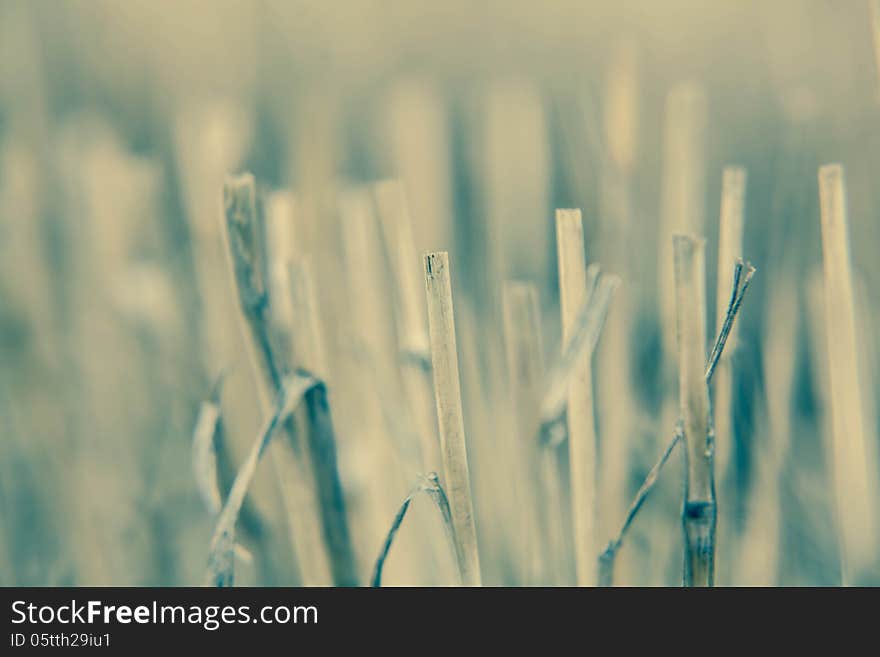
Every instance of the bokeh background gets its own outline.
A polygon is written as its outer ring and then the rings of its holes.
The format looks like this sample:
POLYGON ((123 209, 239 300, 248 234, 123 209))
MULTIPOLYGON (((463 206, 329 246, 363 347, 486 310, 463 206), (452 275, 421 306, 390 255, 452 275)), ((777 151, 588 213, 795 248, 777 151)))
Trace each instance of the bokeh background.
MULTIPOLYGON (((225 491, 263 419, 245 356, 221 230, 221 190, 225 175, 250 170, 264 195, 287 188, 296 196, 288 248, 312 262, 328 389, 353 540, 365 582, 396 510, 419 473, 399 439, 413 419, 401 374, 394 265, 372 187, 378 180, 399 179, 408 198, 415 250, 408 264, 420 272, 423 250, 449 250, 452 265, 466 427, 484 582, 527 585, 521 515, 533 502, 517 494, 517 434, 505 367, 500 298, 502 280, 526 280, 539 292, 545 362, 561 350, 553 209, 582 208, 588 259, 622 278, 594 363, 599 451, 598 548, 613 536, 635 491, 672 433, 678 397, 669 330, 668 237, 679 227, 706 237, 710 335, 714 334, 722 170, 731 164, 748 170, 743 256, 759 269, 738 321, 738 337, 729 355, 732 424, 718 448, 719 584, 835 585, 841 582, 840 521, 830 461, 828 367, 824 330, 817 168, 838 161, 846 170, 863 384, 851 391, 864 401, 868 480, 877 483, 876 327, 880 321, 880 204, 875 177, 880 161, 880 104, 870 1, 833 0, 412 2, 0 0, 0 582, 6 585, 193 585, 203 581, 214 521, 193 475, 192 438, 198 411, 222 377, 221 481, 225 491)), ((677 584, 681 576, 681 463, 672 458, 620 554, 618 584, 677 584)), ((261 463, 241 523, 238 583, 286 585, 304 581, 287 536, 273 469, 261 463)), ((417 498, 385 567, 388 584, 446 584, 455 581, 427 501, 417 498)), ((854 581, 880 584, 876 485, 858 538, 864 554, 854 581)), ((547 562, 548 583, 572 583, 573 567, 566 532, 547 562)), ((556 509, 530 509, 572 525, 564 499, 556 509)))

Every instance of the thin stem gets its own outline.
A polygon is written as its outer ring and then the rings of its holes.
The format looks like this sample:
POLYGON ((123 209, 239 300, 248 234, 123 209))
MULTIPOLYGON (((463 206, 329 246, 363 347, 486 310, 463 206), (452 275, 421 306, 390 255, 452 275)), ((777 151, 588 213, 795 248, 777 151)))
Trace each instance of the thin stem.
POLYGON ((318 381, 307 375, 297 375, 283 381, 272 412, 265 421, 246 459, 238 471, 227 499, 218 517, 212 540, 209 561, 209 578, 217 586, 229 586, 233 585, 235 532, 235 527, 241 508, 260 459, 268 446, 276 430, 302 401, 310 389, 320 384, 318 381))
POLYGON ((624 536, 656 483, 660 472, 672 453, 675 447, 682 438, 682 433, 679 425, 673 438, 668 444, 660 458, 651 469, 639 489, 631 504, 616 538, 611 541, 599 557, 599 586, 611 586, 613 579, 613 569, 615 556, 622 544, 624 536))
POLYGON ((371 579, 371 587, 381 587, 383 569, 396 535, 400 528, 414 497, 420 493, 425 493, 430 497, 441 514, 444 529, 451 551, 456 554, 452 517, 447 498, 436 473, 432 472, 427 475, 420 476, 419 481, 407 495, 396 513, 376 561, 371 579))

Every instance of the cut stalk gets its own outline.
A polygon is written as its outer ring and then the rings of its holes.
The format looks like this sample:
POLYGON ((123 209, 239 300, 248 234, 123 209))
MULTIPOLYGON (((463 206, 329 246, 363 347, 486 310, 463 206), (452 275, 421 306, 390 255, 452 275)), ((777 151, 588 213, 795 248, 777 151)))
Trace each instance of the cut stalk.
MULTIPOLYGON (((591 376, 591 355, 585 351, 568 388, 567 416, 570 462, 572 515, 577 582, 578 586, 593 586, 596 582, 595 518, 596 514, 596 437, 594 421, 594 405, 591 376)), ((588 291, 581 212, 576 210, 556 210, 556 221, 560 295, 563 333, 563 351, 573 338, 579 310, 587 300, 588 291)))
POLYGON ((676 323, 678 342, 680 418, 685 442, 685 496, 683 508, 683 521, 685 550, 684 569, 684 586, 713 586, 716 513, 713 465, 713 441, 708 391, 704 369, 706 336, 704 239, 677 234, 673 239, 676 298, 676 323))
POLYGON ((448 493, 455 532, 456 548, 462 584, 466 586, 481 586, 480 566, 471 493, 461 400, 459 373, 448 254, 444 252, 426 253, 424 259, 429 330, 438 421, 444 469, 445 486, 448 493))
MULTIPOLYGON (((304 580, 312 584, 352 585, 356 583, 356 571, 345 512, 345 506, 336 465, 335 439, 324 389, 322 385, 306 398, 306 403, 284 426, 287 441, 277 441, 271 453, 284 498, 294 543, 304 580)), ((264 408, 268 410, 269 399, 281 393, 283 371, 290 366, 276 359, 267 314, 270 297, 266 284, 265 255, 256 207, 256 194, 253 176, 246 174, 226 181, 224 188, 226 238, 247 341, 250 349, 264 408)))
POLYGON ((849 584, 861 569, 868 567, 876 556, 875 543, 875 501, 873 496, 871 451, 866 442, 866 436, 857 339, 853 278, 850 252, 844 172, 840 164, 831 164, 819 168, 819 183, 825 290, 825 321, 832 428, 832 460, 841 546, 843 583, 849 584))

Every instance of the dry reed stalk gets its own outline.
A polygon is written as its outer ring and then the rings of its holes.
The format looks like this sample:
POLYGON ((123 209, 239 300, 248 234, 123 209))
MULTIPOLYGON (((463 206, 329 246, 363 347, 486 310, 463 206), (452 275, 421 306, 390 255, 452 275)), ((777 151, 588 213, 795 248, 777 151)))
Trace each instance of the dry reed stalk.
MULTIPOLYGON (((570 461, 571 495, 577 586, 593 586, 596 582, 596 542, 595 529, 596 507, 596 439, 590 353, 585 352, 576 366, 575 374, 568 388, 567 417, 570 461)), ((561 310, 564 350, 572 339, 579 309, 588 301, 587 273, 582 222, 580 210, 561 210, 556 211, 556 223, 561 310)))
POLYGON ((536 438, 540 421, 540 397, 544 374, 544 367, 537 291, 533 285, 514 281, 505 281, 502 298, 504 338, 506 350, 511 411, 515 417, 515 442, 511 447, 516 458, 514 483, 516 502, 519 512, 519 543, 523 556, 521 577, 525 583, 535 585, 547 580, 546 567, 552 563, 552 536, 548 521, 559 509, 549 507, 544 495, 540 467, 544 448, 536 438))
POLYGON ((428 314, 428 320, 438 421, 444 469, 444 482, 449 498, 455 532, 456 548, 462 584, 466 586, 481 586, 480 565, 475 524, 461 401, 459 373, 448 252, 425 253, 424 261, 428 314))
POLYGON ((714 577, 715 537, 716 513, 713 455, 714 450, 708 389, 704 372, 706 336, 706 326, 704 239, 676 234, 673 244, 675 263, 676 305, 679 364, 679 394, 682 434, 686 445, 685 496, 683 507, 683 522, 685 549, 684 570, 684 586, 712 586, 714 577))
POLYGON ((404 189, 399 181, 389 180, 377 184, 375 192, 386 240, 389 247, 396 284, 399 310, 398 329, 398 342, 401 353, 401 368, 405 390, 414 418, 421 442, 422 467, 425 472, 439 469, 442 463, 438 437, 436 432, 437 422, 430 368, 429 339, 416 250, 410 214, 404 189))
POLYGON ((870 461, 871 450, 867 444, 860 373, 846 197, 843 167, 837 163, 819 168, 819 184, 825 291, 825 324, 832 426, 832 464, 841 546, 843 583, 848 585, 876 558, 876 506, 873 477, 876 465, 870 461))
MULTIPOLYGON (((725 321, 726 313, 725 301, 733 286, 733 274, 736 263, 742 256, 744 205, 746 186, 746 171, 741 167, 729 166, 723 170, 717 277, 716 316, 716 331, 720 331, 725 321)), ((722 481, 727 473, 735 447, 732 422, 733 402, 733 379, 730 362, 732 353, 736 346, 736 334, 732 330, 728 338, 724 357, 720 359, 715 378, 713 402, 716 444, 716 469, 722 481)))
MULTIPOLYGON (((281 487, 298 559, 304 580, 316 584, 352 585, 356 583, 356 571, 345 511, 345 505, 336 464, 335 439, 324 387, 313 388, 315 394, 307 395, 305 405, 284 425, 287 441, 276 442, 272 455, 281 487)), ((266 270, 263 236, 257 212, 255 182, 250 174, 228 179, 224 187, 224 200, 227 246, 241 313, 241 317, 264 406, 271 396, 279 394, 286 365, 275 357, 267 314, 271 299, 265 276, 266 270)))

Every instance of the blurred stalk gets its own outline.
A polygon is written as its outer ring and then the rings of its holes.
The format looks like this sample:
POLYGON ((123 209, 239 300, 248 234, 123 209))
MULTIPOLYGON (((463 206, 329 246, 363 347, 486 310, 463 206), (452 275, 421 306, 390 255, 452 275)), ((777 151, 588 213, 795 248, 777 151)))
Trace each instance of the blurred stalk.
POLYGON ((545 495, 546 489, 541 480, 544 447, 538 441, 540 406, 544 369, 537 290, 531 284, 507 281, 503 290, 504 339, 506 348, 511 413, 515 416, 515 441, 510 447, 514 457, 514 485, 518 518, 519 541, 522 555, 520 574, 522 581, 529 585, 545 584, 551 580, 551 568, 558 546, 554 538, 551 519, 559 514, 559 508, 545 495))
POLYGON ((825 290, 825 324, 832 426, 832 462, 841 545, 843 584, 851 584, 857 580, 862 570, 870 566, 876 557, 876 504, 875 491, 877 471, 875 446, 867 444, 860 369, 847 210, 843 168, 837 163, 819 168, 819 182, 825 290))

